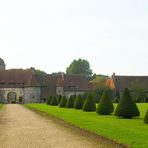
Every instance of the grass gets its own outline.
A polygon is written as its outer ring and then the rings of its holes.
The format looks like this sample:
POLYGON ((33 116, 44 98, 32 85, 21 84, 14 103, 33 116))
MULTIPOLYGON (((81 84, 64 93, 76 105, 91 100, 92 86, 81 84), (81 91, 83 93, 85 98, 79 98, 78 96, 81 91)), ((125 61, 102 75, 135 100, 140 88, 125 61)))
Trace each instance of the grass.
POLYGON ((76 126, 87 130, 97 134, 108 138, 124 144, 129 145, 134 148, 147 148, 148 146, 148 125, 144 124, 143 120, 146 110, 148 107, 148 103, 141 103, 137 104, 141 114, 140 117, 131 119, 127 119, 117 118, 116 116, 112 115, 99 115, 94 112, 84 112, 81 110, 70 109, 64 108, 60 108, 57 106, 49 106, 45 104, 27 104, 25 105, 26 107, 35 109, 40 111, 45 112, 50 115, 54 116, 63 120, 71 124, 76 126))
POLYGON ((0 108, 1 108, 3 104, 0 104, 0 108))

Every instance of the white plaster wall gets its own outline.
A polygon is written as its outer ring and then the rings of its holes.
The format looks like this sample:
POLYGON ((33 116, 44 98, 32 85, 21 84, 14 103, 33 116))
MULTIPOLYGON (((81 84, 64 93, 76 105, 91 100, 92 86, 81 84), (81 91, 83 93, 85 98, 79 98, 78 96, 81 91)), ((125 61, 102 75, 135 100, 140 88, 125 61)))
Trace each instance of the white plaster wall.
POLYGON ((79 92, 64 92, 64 95, 68 98, 72 95, 77 95, 78 97, 79 94, 82 95, 86 92, 81 92, 83 91, 79 92))
POLYGON ((65 95, 63 93, 63 87, 57 87, 56 90, 56 94, 59 95, 63 95, 61 96, 65 95))

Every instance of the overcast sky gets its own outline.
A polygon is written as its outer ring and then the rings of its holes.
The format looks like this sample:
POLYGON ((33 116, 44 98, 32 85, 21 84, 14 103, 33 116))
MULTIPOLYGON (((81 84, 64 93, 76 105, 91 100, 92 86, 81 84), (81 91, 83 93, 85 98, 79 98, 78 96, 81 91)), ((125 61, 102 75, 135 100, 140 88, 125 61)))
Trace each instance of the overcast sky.
POLYGON ((148 0, 0 0, 0 57, 4 59, 7 67, 7 69, 12 68, 22 68, 35 67, 49 73, 61 71, 65 71, 66 68, 74 59, 83 58, 88 60, 94 73, 111 75, 114 72, 121 75, 148 75, 148 0))

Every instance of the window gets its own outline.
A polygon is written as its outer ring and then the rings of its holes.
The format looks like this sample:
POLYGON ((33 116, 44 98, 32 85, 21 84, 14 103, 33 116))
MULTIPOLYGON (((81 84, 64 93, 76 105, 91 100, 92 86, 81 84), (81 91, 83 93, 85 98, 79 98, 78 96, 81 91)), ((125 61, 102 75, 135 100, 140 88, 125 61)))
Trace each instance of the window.
POLYGON ((77 86, 68 86, 68 89, 72 91, 75 91, 79 89, 79 87, 77 86))

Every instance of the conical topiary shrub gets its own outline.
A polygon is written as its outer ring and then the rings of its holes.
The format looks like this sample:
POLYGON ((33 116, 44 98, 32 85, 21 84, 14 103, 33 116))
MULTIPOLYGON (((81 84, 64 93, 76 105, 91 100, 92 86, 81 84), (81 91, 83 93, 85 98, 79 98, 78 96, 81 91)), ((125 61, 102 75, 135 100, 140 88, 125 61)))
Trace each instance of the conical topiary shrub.
POLYGON ((67 99, 66 96, 63 96, 61 99, 61 101, 59 105, 59 107, 65 107, 66 103, 67 103, 67 99))
POLYGON ((113 107, 112 99, 108 92, 108 90, 105 90, 103 93, 99 103, 97 107, 97 108, 96 112, 101 115, 107 115, 111 114, 114 110, 114 105, 113 107))
POLYGON ((119 101, 117 96, 115 96, 113 101, 114 103, 118 103, 119 101))
POLYGON ((50 105, 50 104, 52 97, 53 96, 49 96, 47 99, 46 104, 49 105, 50 105))
POLYGON ((123 92, 123 94, 120 100, 120 102, 119 102, 115 111, 115 115, 117 116, 120 116, 126 118, 130 118, 135 116, 139 116, 140 114, 136 104, 133 100, 128 89, 129 88, 125 88, 123 92))
POLYGON ((144 117, 144 121, 147 125, 148 124, 148 108, 144 117))
POLYGON ((76 97, 74 104, 74 108, 77 109, 82 109, 84 101, 83 97, 80 95, 77 96, 79 97, 76 97))
POLYGON ((66 104, 66 108, 73 108, 76 96, 77 95, 71 95, 69 99, 68 99, 66 104))
POLYGON ((50 102, 50 105, 54 106, 58 105, 57 97, 55 96, 53 96, 50 102))
POLYGON ((96 111, 96 106, 94 101, 91 95, 89 94, 87 98, 85 100, 83 106, 83 111, 96 111))
POLYGON ((82 95, 83 100, 85 101, 89 94, 90 93, 86 92, 82 95))
POLYGON ((58 95, 57 99, 58 101, 58 105, 61 101, 62 96, 60 95, 58 95))

